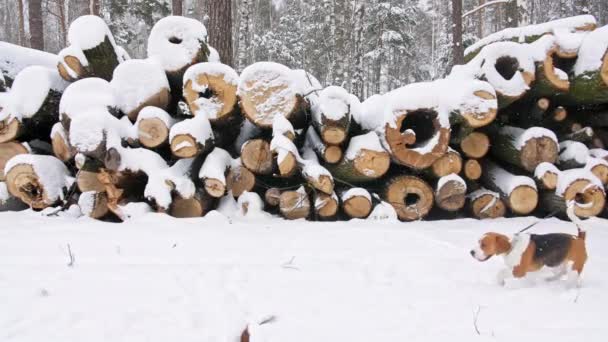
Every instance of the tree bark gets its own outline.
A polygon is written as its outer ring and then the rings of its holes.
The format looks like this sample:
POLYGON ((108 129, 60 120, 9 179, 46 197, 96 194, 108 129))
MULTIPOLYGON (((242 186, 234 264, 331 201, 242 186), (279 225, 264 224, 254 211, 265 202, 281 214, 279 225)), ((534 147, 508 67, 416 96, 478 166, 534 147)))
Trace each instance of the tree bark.
POLYGON ((30 32, 30 46, 35 49, 44 50, 44 33, 42 11, 42 0, 29 0, 28 5, 29 22, 30 32))
POLYGON ((18 0, 18 8, 19 12, 18 16, 19 32, 19 45, 25 46, 27 45, 25 36, 25 32, 24 5, 24 0, 18 0))
POLYGON ((462 23, 462 0, 452 0, 452 43, 453 65, 464 64, 463 32, 462 23))
POLYGON ((100 4, 100 0, 90 0, 89 5, 89 13, 92 15, 100 16, 100 8, 101 8, 100 4))
MULTIPOLYGON (((183 14, 183 1, 181 0, 172 0, 172 14, 175 16, 182 16, 183 14)), ((219 1, 222 2, 231 2, 229 1, 219 1)))
POLYGON ((226 0, 222 1, 205 1, 206 5, 205 9, 209 19, 206 25, 209 33, 209 44, 215 48, 219 53, 222 63, 230 66, 234 66, 233 59, 232 28, 232 1, 226 0))

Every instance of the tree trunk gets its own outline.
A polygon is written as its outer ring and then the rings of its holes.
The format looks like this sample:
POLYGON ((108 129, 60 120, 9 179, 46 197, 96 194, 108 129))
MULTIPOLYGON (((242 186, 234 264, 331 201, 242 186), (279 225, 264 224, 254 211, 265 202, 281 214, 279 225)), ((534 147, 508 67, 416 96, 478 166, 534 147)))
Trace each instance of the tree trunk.
POLYGON ((25 34, 25 22, 24 5, 24 1, 26 0, 18 0, 18 12, 19 10, 18 19, 19 41, 19 45, 23 46, 27 46, 28 45, 26 41, 25 34))
POLYGON ((100 16, 101 12, 100 10, 101 8, 100 4, 101 0, 89 0, 89 13, 92 15, 100 16))
MULTIPOLYGON (((181 0, 172 0, 172 14, 175 16, 182 16, 183 14, 183 1, 181 0)), ((225 1, 219 1, 222 2, 227 2, 225 1)))
POLYGON ((210 17, 207 26, 206 24, 209 34, 209 44, 219 52, 222 63, 230 66, 234 66, 233 59, 232 28, 232 1, 228 0, 222 1, 206 1, 205 13, 210 17))
POLYGON ((452 0, 452 49, 453 65, 464 64, 463 30, 462 23, 462 8, 463 0, 452 0))
POLYGON ((555 163, 559 152, 556 138, 554 133, 546 129, 538 127, 534 127, 527 130, 509 126, 504 126, 492 134, 493 137, 491 149, 492 155, 500 160, 522 168, 529 172, 533 172, 539 164, 544 162, 555 163))
POLYGON ((496 164, 486 160, 482 165, 484 171, 482 177, 483 184, 489 189, 499 193, 501 198, 514 214, 519 215, 528 215, 537 207, 538 201, 538 192, 533 179, 528 177, 513 175, 496 164))
POLYGON ((30 29, 30 46, 35 49, 40 50, 44 50, 44 32, 42 12, 42 0, 29 0, 28 3, 29 27, 30 29))

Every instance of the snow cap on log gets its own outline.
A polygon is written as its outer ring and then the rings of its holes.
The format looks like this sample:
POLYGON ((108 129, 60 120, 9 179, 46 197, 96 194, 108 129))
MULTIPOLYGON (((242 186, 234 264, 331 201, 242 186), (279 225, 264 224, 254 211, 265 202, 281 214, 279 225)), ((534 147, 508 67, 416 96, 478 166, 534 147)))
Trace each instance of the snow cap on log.
POLYGON ((590 217, 599 215, 603 211, 606 201, 604 187, 597 177, 588 170, 584 169, 572 169, 561 172, 558 177, 557 187, 555 193, 547 192, 543 194, 543 201, 547 209, 560 211, 565 214, 568 204, 573 203, 575 207, 575 212, 578 217, 590 217))
POLYGON ((367 218, 367 220, 377 221, 392 222, 398 222, 398 216, 393 206, 388 203, 384 201, 382 201, 376 205, 370 214, 367 218))
POLYGON ((383 176, 387 173, 390 166, 390 155, 382 146, 379 138, 375 132, 369 132, 369 133, 352 137, 350 141, 343 160, 335 166, 328 166, 333 174, 338 178, 344 181, 351 182, 365 182, 374 180, 383 176))
POLYGON ((522 27, 510 28, 489 35, 466 48, 464 53, 468 60, 470 59, 485 46, 498 42, 505 41, 516 41, 525 43, 529 43, 536 40, 546 34, 563 34, 562 31, 573 32, 582 32, 591 31, 596 28, 597 22, 595 18, 591 15, 582 15, 560 19, 544 23, 526 26, 522 27))
POLYGON ((241 217, 250 219, 267 218, 270 216, 263 211, 264 207, 264 202, 258 194, 254 192, 245 192, 238 197, 237 204, 238 210, 237 212, 241 217))
MULTIPOLYGON (((271 62, 258 62, 246 68, 242 72, 238 88, 238 94, 241 99, 241 107, 246 118, 258 126, 266 128, 270 128, 276 115, 282 115, 291 120, 295 120, 301 105, 301 92, 291 70, 287 67, 283 65, 271 62)), ((298 126, 294 121, 294 127, 298 126)))
POLYGON ((106 110, 117 107, 117 101, 113 90, 110 83, 100 78, 87 78, 75 82, 68 86, 64 92, 60 102, 59 109, 61 120, 64 125, 64 128, 69 129, 71 120, 77 116, 91 114, 86 112, 91 109, 96 108, 106 110))
POLYGON ((219 198, 225 195, 227 188, 227 183, 226 176, 228 172, 236 162, 232 158, 228 152, 223 149, 217 147, 206 157, 197 177, 203 181, 204 188, 209 195, 215 198, 219 198))
POLYGON ((493 190, 499 193, 512 212, 519 215, 526 215, 532 212, 538 206, 538 191, 535 183, 533 179, 529 177, 515 175, 502 168, 498 165, 485 159, 483 166, 484 171, 482 177, 484 185, 493 190))
POLYGON ((339 145, 347 139, 351 122, 351 117, 359 117, 360 107, 361 105, 357 97, 351 94, 342 87, 334 86, 328 86, 319 93, 318 101, 312 105, 313 122, 319 133, 323 141, 329 144, 339 145))
POLYGON ((375 130, 382 126, 384 122, 384 109, 386 105, 386 98, 382 95, 376 94, 371 96, 361 103, 361 109, 359 117, 354 118, 357 123, 362 127, 362 129, 370 131, 375 130))
POLYGON ((479 219, 492 219, 502 217, 504 217, 506 213, 506 207, 501 199, 499 194, 484 188, 481 188, 468 195, 470 210, 473 216, 479 219))
POLYGON ((558 177, 562 173, 553 163, 543 162, 537 166, 534 172, 534 176, 538 183, 540 183, 542 188, 549 190, 554 190, 557 186, 558 177))
POLYGON ((58 62, 58 56, 53 54, 0 41, 0 71, 7 78, 12 80, 24 69, 29 66, 42 66, 55 70, 58 62))
POLYGON ((148 182, 143 193, 145 197, 153 200, 159 208, 168 209, 172 202, 172 191, 176 192, 181 199, 188 199, 193 197, 196 190, 194 184, 190 178, 190 171, 192 167, 193 159, 180 159, 174 165, 170 167, 156 154, 148 153, 150 151, 142 153, 139 157, 147 158, 149 166, 141 167, 148 176, 148 182))
POLYGON ((153 57, 159 60, 165 71, 170 72, 175 72, 189 65, 207 60, 208 53, 206 45, 207 41, 207 31, 204 25, 197 20, 179 16, 168 16, 158 21, 153 27, 149 35, 147 52, 149 57, 153 57), (200 58, 202 53, 205 54, 204 58, 200 58))
MULTIPOLYGON (((608 58, 606 54, 608 50, 608 25, 606 25, 593 31, 586 36, 582 43, 579 51, 579 55, 574 67, 574 75, 579 76, 585 74, 585 73, 608 69, 608 58)), ((603 75, 605 83, 608 83, 608 70, 603 75)))
POLYGON ((113 89, 119 109, 128 116, 131 121, 136 121, 140 110, 144 107, 149 106, 154 106, 162 109, 166 109, 170 101, 170 87, 165 73, 157 61, 150 59, 142 60, 138 59, 134 59, 125 62, 116 67, 114 71, 112 80, 110 83, 113 89))
POLYGON ((26 154, 22 154, 14 157, 5 165, 4 172, 6 176, 6 183, 11 194, 35 209, 43 209, 50 206, 63 199, 65 190, 70 187, 74 179, 69 176, 69 172, 66 166, 57 158, 50 156, 26 154))
POLYGON ((239 81, 239 77, 235 70, 228 66, 220 63, 200 63, 192 66, 187 69, 184 75, 183 82, 183 93, 191 112, 195 116, 201 114, 207 115, 211 122, 219 120, 233 112, 237 104, 238 100, 236 94, 239 81))
POLYGON ((529 172, 533 172, 540 163, 544 162, 555 163, 557 159, 558 149, 558 140, 554 132, 541 127, 533 127, 525 130, 517 127, 509 126, 503 126, 499 130, 492 143, 492 153, 500 159, 515 165, 522 167, 529 172))
POLYGON ((58 55, 59 59, 59 64, 57 65, 57 69, 62 78, 69 81, 75 81, 85 77, 88 72, 89 63, 83 51, 77 45, 70 45, 60 51, 58 55))
POLYGON ((373 204, 371 195, 366 189, 362 188, 351 188, 341 194, 342 204, 343 209, 346 214, 351 218, 356 218, 360 219, 367 218, 371 212, 373 208, 373 204))
POLYGON ((173 154, 181 158, 190 158, 209 150, 212 146, 214 139, 214 134, 209 119, 204 115, 199 115, 191 119, 187 119, 175 124, 171 127, 169 140, 173 154))

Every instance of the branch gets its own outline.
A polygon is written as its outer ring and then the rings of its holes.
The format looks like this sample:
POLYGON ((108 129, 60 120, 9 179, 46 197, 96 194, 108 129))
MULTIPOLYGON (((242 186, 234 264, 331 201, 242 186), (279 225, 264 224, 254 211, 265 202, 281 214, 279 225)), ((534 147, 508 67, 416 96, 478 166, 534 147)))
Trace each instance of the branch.
POLYGON ((481 306, 478 306, 478 307, 475 313, 474 314, 474 321, 473 321, 475 332, 476 330, 477 335, 481 335, 480 331, 477 324, 479 315, 481 311, 481 306))
POLYGON ((507 3, 512 1, 514 0, 495 0, 486 3, 471 10, 463 14, 462 17, 463 19, 470 15, 474 14, 482 9, 483 9, 490 6, 499 4, 503 3, 507 3))
POLYGON ((67 249, 69 257, 69 263, 66 265, 69 267, 73 267, 75 262, 75 258, 72 252, 70 244, 67 244, 67 249))

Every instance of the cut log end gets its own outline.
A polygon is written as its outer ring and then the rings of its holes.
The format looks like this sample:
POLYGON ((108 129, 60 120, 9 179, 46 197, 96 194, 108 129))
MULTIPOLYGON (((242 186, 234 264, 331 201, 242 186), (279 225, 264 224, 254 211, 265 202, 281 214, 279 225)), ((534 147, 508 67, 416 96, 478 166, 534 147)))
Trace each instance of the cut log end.
POLYGON ((312 186, 317 190, 325 194, 330 195, 333 193, 334 189, 334 183, 333 178, 326 175, 322 175, 317 178, 313 179, 309 181, 311 186, 312 186))
POLYGON ((256 178, 254 174, 245 167, 237 167, 235 168, 231 168, 227 177, 227 185, 228 189, 232 192, 233 196, 237 198, 245 192, 250 192, 254 190, 256 183, 256 178))
POLYGON ((520 158, 520 162, 524 169, 532 173, 540 163, 546 162, 554 164, 558 157, 559 149, 555 141, 547 137, 539 137, 530 139, 526 142, 521 151, 520 158))
POLYGON ((546 171, 542 176, 538 181, 539 181, 542 187, 543 188, 547 190, 555 190, 557 186, 558 179, 559 175, 554 172, 546 171))
POLYGON ((462 159, 459 153, 452 151, 448 151, 446 154, 433 163, 432 168, 432 172, 433 176, 437 177, 441 177, 446 176, 450 174, 458 174, 462 171, 463 163, 462 159))
POLYGON ((18 120, 13 118, 11 121, 7 119, 0 121, 0 143, 5 143, 17 139, 21 134, 23 130, 22 123, 18 120))
POLYGON ((568 114, 567 110, 563 107, 559 106, 560 107, 556 107, 553 112, 553 120, 556 122, 561 122, 565 121, 568 116, 568 114))
POLYGON ((266 190, 265 195, 264 194, 266 204, 270 207, 278 207, 280 203, 281 191, 280 189, 276 188, 271 188, 266 190))
POLYGON ((78 188, 81 192, 87 192, 91 191, 98 192, 102 192, 105 190, 105 186, 100 179, 100 173, 92 171, 81 169, 78 173, 76 179, 77 184, 78 188))
POLYGON ((207 194, 212 197, 215 198, 220 198, 224 196, 226 192, 226 185, 221 181, 217 179, 205 179, 204 184, 204 188, 207 194))
POLYGON ((393 159, 400 164, 416 169, 424 169, 429 167, 439 158, 445 154, 450 140, 450 129, 441 127, 437 111, 426 109, 419 109, 421 110, 408 111, 397 116, 396 127, 392 127, 390 123, 385 125, 385 134, 393 159), (422 153, 418 148, 434 142, 432 141, 436 140, 435 146, 430 146, 422 153), (415 144, 410 143, 413 136, 415 137, 415 144))
POLYGON ((494 195, 490 194, 484 194, 472 200, 470 206, 471 213, 475 218, 482 219, 492 219, 504 217, 506 214, 506 207, 504 203, 501 199, 494 195))
POLYGON ((488 152, 490 148, 490 140, 487 134, 480 132, 472 132, 461 141, 460 146, 463 152, 467 157, 476 159, 484 157, 488 152))
POLYGON ((6 175, 6 182, 9 192, 15 197, 34 209, 43 209, 53 205, 58 201, 56 199, 48 197, 47 191, 44 187, 34 169, 30 164, 21 164, 12 167, 6 175))
POLYGON ((281 214, 287 219, 292 220, 303 219, 307 218, 310 214, 311 208, 311 204, 308 195, 305 191, 286 191, 281 194, 279 202, 279 206, 281 214))
POLYGON ((59 74, 63 79, 69 82, 72 82, 85 77, 87 75, 87 71, 78 58, 73 56, 68 55, 63 58, 63 62, 59 62, 57 66, 59 74))
POLYGON ((604 186, 608 185, 608 167, 604 164, 599 164, 593 167, 592 167, 590 171, 599 179, 604 186))
POLYGON ((566 79, 561 78, 556 71, 556 67, 554 62, 555 55, 550 53, 547 56, 544 61, 542 70, 545 78, 552 89, 557 92, 568 92, 570 87, 570 82, 566 79))
POLYGON ((371 179, 376 179, 381 177, 387 173, 390 166, 391 159, 389 154, 387 152, 371 151, 373 150, 362 149, 354 161, 354 167, 360 174, 370 178, 371 179))
POLYGON ((399 176, 390 181, 385 193, 386 199, 395 209, 400 219, 406 221, 418 220, 427 216, 433 206, 434 197, 432 188, 425 182, 417 177, 409 176, 399 176))
POLYGON ((201 109, 201 105, 198 99, 206 99, 211 102, 220 104, 221 108, 209 118, 211 122, 222 122, 226 117, 230 116, 234 113, 238 101, 237 96, 237 86, 226 81, 223 74, 216 75, 204 73, 201 73, 195 76, 194 80, 190 79, 186 80, 184 87, 184 97, 192 113, 196 116, 201 109), (202 93, 194 89, 208 89, 202 93), (196 86, 192 83, 196 81, 196 86))
POLYGON ((171 150, 174 155, 179 158, 192 158, 198 155, 201 151, 199 144, 194 137, 188 134, 182 134, 174 137, 171 142, 171 150))
POLYGON ((593 186, 589 180, 577 180, 570 185, 566 190, 563 197, 566 203, 575 202, 575 213, 578 217, 582 217, 584 218, 597 216, 603 211, 606 204, 605 192, 597 186, 593 186))
POLYGON ((343 153, 342 149, 338 146, 327 146, 327 147, 324 152, 323 157, 326 162, 330 164, 334 164, 338 163, 342 159, 343 153))
POLYGON ((270 149, 270 145, 267 141, 260 139, 254 139, 246 142, 241 149, 241 158, 244 166, 255 174, 263 175, 267 175, 272 172, 273 164, 273 155, 270 149))
POLYGON ((514 214, 521 215, 527 215, 531 213, 537 207, 539 198, 537 190, 529 186, 525 185, 522 185, 515 188, 511 193, 508 198, 509 202, 509 207, 514 214))
POLYGON ((63 135, 59 134, 55 134, 51 139, 53 154, 59 159, 64 162, 67 162, 73 158, 75 154, 73 149, 63 135))
MULTIPOLYGON (((475 112, 471 113, 467 112, 463 113, 463 117, 466 121, 467 125, 472 128, 476 128, 483 127, 488 125, 494 121, 497 115, 497 108, 490 108, 483 112, 475 112)), ((487 100, 492 100, 496 99, 496 96, 486 91, 480 90, 474 92, 474 95, 482 99, 487 100)))
POLYGON ((198 194, 191 198, 182 198, 177 196, 173 200, 169 209, 170 215, 177 218, 190 218, 201 217, 205 215, 209 211, 211 207, 211 203, 210 199, 203 196, 199 196, 198 194))
POLYGON ((149 106, 156 107, 163 109, 167 109, 171 101, 171 94, 169 88, 162 88, 160 91, 142 102, 139 106, 127 113, 126 113, 128 117, 132 122, 136 122, 140 111, 144 108, 149 106))
POLYGON ((0 143, 0 181, 5 181, 4 169, 7 162, 12 158, 17 155, 24 154, 28 154, 29 150, 22 144, 17 142, 8 142, 4 143, 0 143))
POLYGON ((444 183, 443 183, 441 187, 436 190, 435 195, 435 202, 439 208, 449 212, 455 212, 463 208, 466 202, 466 186, 462 182, 454 180, 450 180, 444 183))
POLYGON ((283 159, 278 165, 279 176, 285 178, 293 176, 297 170, 297 166, 298 166, 296 157, 292 152, 288 152, 286 156, 283 159))
POLYGON ((148 148, 156 148, 168 142, 170 130, 164 121, 158 118, 141 119, 138 124, 138 135, 140 143, 144 146, 148 148))
POLYGON ((321 137, 324 142, 328 144, 335 145, 340 145, 345 141, 347 137, 347 133, 344 128, 340 127, 334 127, 328 126, 323 129, 321 133, 321 137))
POLYGON ((469 180, 475 181, 480 179, 482 175, 483 171, 481 165, 478 160, 472 159, 465 161, 464 172, 465 178, 469 180))
POLYGON ((315 203, 315 210, 316 214, 320 219, 325 220, 333 218, 338 214, 339 204, 335 197, 330 195, 324 194, 318 194, 315 203))
POLYGON ((369 199, 363 196, 354 196, 343 202, 343 208, 344 212, 348 217, 353 218, 358 218, 360 219, 368 217, 372 210, 373 209, 372 204, 369 199))

